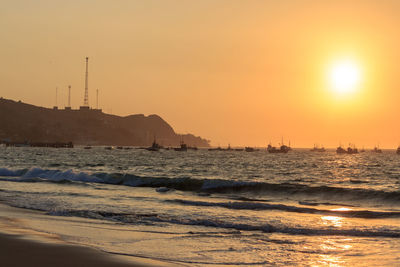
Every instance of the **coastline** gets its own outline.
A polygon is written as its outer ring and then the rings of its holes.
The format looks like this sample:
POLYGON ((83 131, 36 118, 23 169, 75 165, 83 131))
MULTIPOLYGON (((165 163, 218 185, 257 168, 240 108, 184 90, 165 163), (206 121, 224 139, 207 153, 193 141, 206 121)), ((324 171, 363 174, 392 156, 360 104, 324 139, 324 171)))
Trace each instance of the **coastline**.
MULTIPOLYGON (((45 267, 53 267, 51 266, 65 267, 69 266, 102 267, 112 266, 119 267, 140 267, 163 266, 177 266, 173 264, 156 260, 132 256, 125 256, 115 255, 98 250, 94 248, 68 243, 64 241, 59 237, 55 235, 39 232, 23 227, 23 221, 19 227, 20 219, 12 215, 17 214, 20 216, 32 214, 40 214, 41 212, 12 207, 0 202, 0 261, 4 266, 13 267, 38 266, 45 267)), ((45 217, 50 215, 41 215, 45 217)))

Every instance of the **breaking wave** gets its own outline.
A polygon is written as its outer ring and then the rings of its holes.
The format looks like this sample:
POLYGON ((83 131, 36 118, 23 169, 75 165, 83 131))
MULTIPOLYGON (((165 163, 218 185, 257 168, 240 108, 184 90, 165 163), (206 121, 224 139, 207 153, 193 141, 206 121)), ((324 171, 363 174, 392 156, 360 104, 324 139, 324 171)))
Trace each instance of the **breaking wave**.
POLYGON ((164 200, 167 202, 176 203, 184 205, 196 206, 215 207, 221 207, 229 209, 246 210, 277 210, 289 212, 304 213, 327 215, 345 217, 363 218, 367 219, 384 218, 395 218, 400 217, 400 212, 385 212, 365 210, 331 210, 323 209, 309 208, 279 204, 253 203, 255 202, 216 202, 198 201, 194 201, 179 199, 173 200, 164 200))
POLYGON ((119 213, 83 210, 65 210, 63 211, 59 211, 49 212, 48 214, 55 216, 69 216, 108 220, 131 224, 144 224, 148 225, 152 223, 167 223, 185 225, 190 225, 210 227, 227 229, 241 231, 259 231, 269 233, 280 233, 294 235, 330 236, 343 236, 366 237, 383 237, 400 238, 400 231, 395 229, 383 228, 366 228, 362 229, 356 228, 347 229, 333 228, 309 228, 298 226, 292 226, 283 224, 269 223, 258 224, 229 222, 216 219, 194 219, 175 217, 157 214, 119 213))
POLYGON ((0 168, 0 180, 18 182, 45 182, 66 183, 70 182, 85 183, 99 183, 137 187, 152 187, 157 188, 162 187, 185 191, 216 193, 251 192, 277 194, 301 194, 309 196, 324 196, 342 199, 343 198, 359 200, 360 199, 376 199, 384 201, 400 202, 400 191, 387 191, 357 188, 346 188, 327 186, 309 186, 301 184, 289 183, 282 183, 278 184, 263 182, 252 182, 236 180, 210 179, 199 179, 188 177, 175 178, 139 176, 133 174, 123 173, 96 173, 76 172, 72 170, 63 171, 59 170, 35 168, 27 169, 13 170, 5 168, 0 168))

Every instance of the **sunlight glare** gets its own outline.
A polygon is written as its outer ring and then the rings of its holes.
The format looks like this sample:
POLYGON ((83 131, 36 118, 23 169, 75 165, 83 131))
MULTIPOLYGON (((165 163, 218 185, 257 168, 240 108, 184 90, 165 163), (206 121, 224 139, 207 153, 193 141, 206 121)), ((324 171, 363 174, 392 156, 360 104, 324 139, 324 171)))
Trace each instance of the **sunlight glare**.
POLYGON ((353 209, 345 207, 339 207, 341 208, 336 208, 330 210, 332 211, 350 211, 353 209))
POLYGON ((360 68, 354 61, 350 60, 344 60, 336 62, 332 65, 329 71, 329 83, 331 88, 335 93, 340 95, 354 92, 358 87, 361 80, 361 73, 360 68))
POLYGON ((340 228, 343 224, 343 219, 342 217, 334 216, 323 216, 321 217, 322 223, 323 225, 327 225, 340 228))

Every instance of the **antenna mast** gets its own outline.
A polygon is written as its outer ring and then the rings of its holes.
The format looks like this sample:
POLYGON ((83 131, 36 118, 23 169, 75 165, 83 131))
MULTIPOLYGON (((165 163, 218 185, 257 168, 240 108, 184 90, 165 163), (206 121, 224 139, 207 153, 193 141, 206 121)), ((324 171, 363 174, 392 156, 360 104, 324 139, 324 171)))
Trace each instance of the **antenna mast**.
POLYGON ((96 109, 98 109, 98 97, 99 91, 97 88, 96 93, 96 109))
POLYGON ((85 90, 84 101, 84 105, 85 107, 89 107, 88 89, 88 59, 90 58, 86 57, 86 65, 85 82, 85 90))
POLYGON ((71 107, 71 102, 70 104, 71 98, 70 99, 71 96, 71 85, 69 85, 68 88, 68 107, 71 107))
POLYGON ((55 101, 56 99, 55 103, 55 107, 59 106, 58 105, 58 87, 56 87, 56 96, 55 101))

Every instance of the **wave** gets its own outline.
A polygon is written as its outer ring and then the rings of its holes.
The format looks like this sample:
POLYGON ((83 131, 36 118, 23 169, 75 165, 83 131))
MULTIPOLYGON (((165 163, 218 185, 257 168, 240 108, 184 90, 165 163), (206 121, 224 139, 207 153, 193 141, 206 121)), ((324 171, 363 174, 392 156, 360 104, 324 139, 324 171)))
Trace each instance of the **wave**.
POLYGON ((325 197, 337 199, 360 200, 366 200, 377 199, 380 201, 400 202, 400 191, 387 191, 357 188, 347 188, 328 186, 311 186, 293 183, 282 183, 278 184, 263 182, 254 182, 235 180, 211 179, 200 179, 188 177, 170 178, 172 177, 160 177, 138 176, 133 174, 123 173, 92 173, 47 169, 36 168, 16 170, 12 170, 5 168, 0 168, 0 180, 19 182, 47 182, 66 183, 70 182, 87 183, 99 183, 130 186, 137 187, 152 187, 157 188, 161 187, 185 191, 192 191, 206 193, 227 193, 244 192, 294 195, 294 194, 325 197))
POLYGON ((310 228, 280 224, 266 223, 263 224, 239 223, 224 221, 216 219, 193 219, 177 217, 173 217, 160 214, 118 213, 100 211, 78 210, 64 210, 60 211, 48 212, 49 215, 58 216, 69 216, 108 220, 130 224, 144 224, 167 223, 185 225, 192 225, 227 229, 239 231, 259 231, 269 233, 280 233, 294 235, 330 236, 337 235, 343 236, 366 237, 381 237, 400 238, 400 231, 395 229, 377 228, 368 228, 364 229, 354 228, 350 229, 328 228, 310 228))
POLYGON ((400 217, 400 212, 385 212, 365 210, 331 210, 290 206, 282 204, 268 204, 264 203, 244 202, 216 202, 198 201, 194 201, 179 199, 172 200, 164 200, 167 202, 193 206, 221 207, 229 209, 248 210, 277 210, 289 212, 304 213, 327 215, 345 217, 363 218, 367 219, 386 218, 395 218, 400 217))

